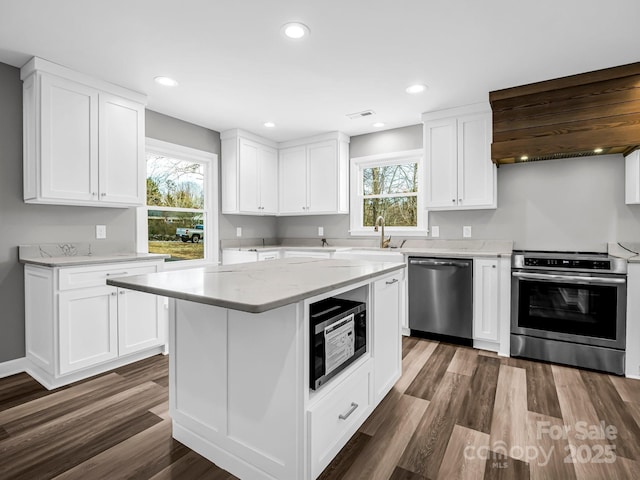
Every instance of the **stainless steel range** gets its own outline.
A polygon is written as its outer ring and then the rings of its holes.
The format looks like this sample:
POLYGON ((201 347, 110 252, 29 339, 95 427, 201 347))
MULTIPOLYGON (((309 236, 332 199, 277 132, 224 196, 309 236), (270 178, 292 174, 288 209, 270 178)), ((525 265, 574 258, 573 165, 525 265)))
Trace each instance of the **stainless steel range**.
POLYGON ((625 260, 598 253, 545 252, 541 251, 518 251, 513 254, 512 276, 511 355, 593 369, 623 375, 624 369, 626 324, 627 280, 627 264, 625 260))

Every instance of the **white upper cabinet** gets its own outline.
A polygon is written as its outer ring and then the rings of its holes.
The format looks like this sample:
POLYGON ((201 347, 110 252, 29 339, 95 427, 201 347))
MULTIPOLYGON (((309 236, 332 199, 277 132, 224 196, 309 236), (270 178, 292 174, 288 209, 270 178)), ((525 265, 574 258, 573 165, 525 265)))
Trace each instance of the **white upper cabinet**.
POLYGON ((625 157, 625 204, 640 204, 640 150, 637 150, 625 157))
POLYGON ((492 118, 490 108, 483 104, 423 114, 425 159, 425 205, 428 209, 439 210, 489 209, 497 207, 496 182, 496 166, 492 163, 490 155, 492 118))
POLYGON ((342 134, 336 133, 281 144, 279 155, 279 215, 334 214, 348 213, 348 162, 348 148, 349 138, 342 134))
POLYGON ((22 68, 21 75, 23 81, 24 163, 24 200, 28 203, 122 207, 144 205, 144 106, 146 99, 143 95, 94 79, 35 57, 22 68))
POLYGON ((278 155, 275 143, 241 130, 236 129, 221 133, 222 192, 222 212, 228 214, 275 215, 277 211, 278 173, 278 155))

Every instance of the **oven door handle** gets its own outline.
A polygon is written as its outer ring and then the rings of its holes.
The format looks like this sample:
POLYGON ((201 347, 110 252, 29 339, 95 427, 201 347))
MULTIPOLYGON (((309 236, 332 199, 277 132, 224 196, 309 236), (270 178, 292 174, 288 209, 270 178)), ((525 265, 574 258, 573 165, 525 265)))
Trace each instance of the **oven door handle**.
POLYGON ((512 272, 512 276, 518 278, 535 280, 558 281, 556 280, 568 281, 580 284, 622 284, 626 283, 626 278, 596 277, 589 277, 565 275, 535 273, 517 272, 512 272))

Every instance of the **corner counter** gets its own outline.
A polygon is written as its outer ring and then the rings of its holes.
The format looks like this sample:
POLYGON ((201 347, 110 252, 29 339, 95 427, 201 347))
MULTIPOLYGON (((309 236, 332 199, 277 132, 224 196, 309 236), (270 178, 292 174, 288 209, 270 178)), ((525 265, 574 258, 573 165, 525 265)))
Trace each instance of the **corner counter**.
POLYGON ((272 261, 167 272, 108 280, 111 285, 170 297, 170 408, 174 438, 238 477, 244 479, 310 480, 317 478, 390 390, 401 375, 401 344, 400 317, 405 264, 305 258, 286 258, 272 261), (311 332, 309 314, 310 305, 330 296, 364 302, 367 307, 367 352, 316 391, 310 388, 311 332))

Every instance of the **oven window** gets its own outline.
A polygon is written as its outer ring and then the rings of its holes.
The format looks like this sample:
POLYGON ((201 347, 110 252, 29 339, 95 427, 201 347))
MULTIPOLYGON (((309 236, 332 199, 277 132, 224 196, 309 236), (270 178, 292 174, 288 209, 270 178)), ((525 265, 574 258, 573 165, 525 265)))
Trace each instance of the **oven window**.
POLYGON ((616 340, 617 289, 613 286, 582 285, 528 281, 521 281, 519 285, 520 289, 520 297, 518 323, 520 327, 571 334, 616 340))

